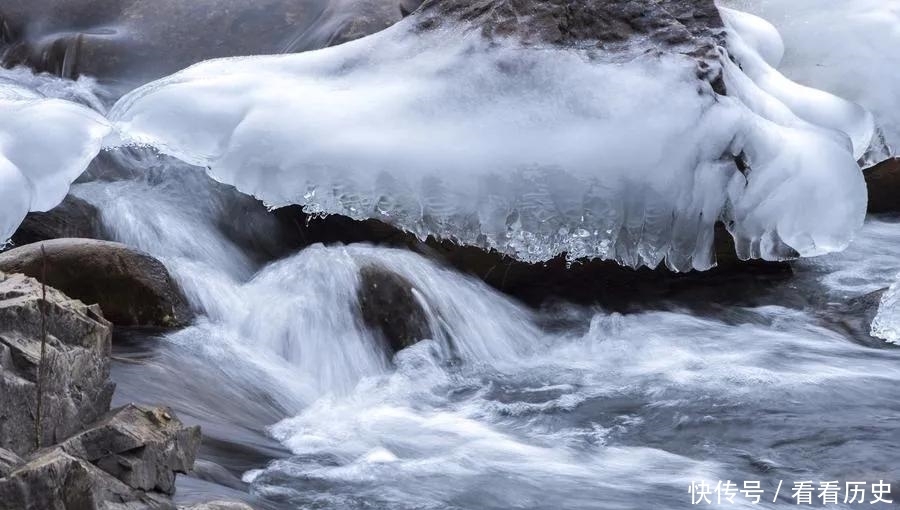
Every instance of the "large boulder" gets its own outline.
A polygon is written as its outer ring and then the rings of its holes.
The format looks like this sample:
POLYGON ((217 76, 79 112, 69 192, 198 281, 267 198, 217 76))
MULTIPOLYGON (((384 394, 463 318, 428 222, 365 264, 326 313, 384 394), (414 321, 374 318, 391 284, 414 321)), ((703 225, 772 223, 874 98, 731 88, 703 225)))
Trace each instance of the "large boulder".
POLYGON ((868 190, 868 213, 883 213, 900 212, 900 157, 894 157, 881 162, 865 170, 864 175, 868 190))
POLYGON ((162 263, 149 255, 115 242, 75 238, 71 239, 57 239, 23 246, 0 254, 0 271, 23 273, 36 278, 42 277, 46 263, 46 283, 84 302, 99 304, 105 317, 115 324, 123 326, 144 326, 173 327, 185 324, 191 319, 192 313, 182 292, 162 263), (46 255, 46 261, 42 252, 42 246, 46 255))
POLYGON ((176 473, 186 473, 192 469, 200 443, 200 430, 198 426, 185 427, 169 408, 145 408, 130 404, 111 411, 88 429, 60 443, 57 447, 68 454, 89 461, 134 489, 174 494, 176 473))
POLYGON ((405 278, 380 266, 368 265, 361 269, 358 296, 362 318, 371 329, 379 333, 386 344, 395 352, 403 349, 421 340, 432 337, 427 314, 415 293, 413 285, 405 278))
POLYGON ((0 4, 0 23, 9 47, 2 53, 4 65, 25 64, 37 70, 67 77, 86 75, 135 83, 170 74, 194 63, 211 58, 304 51, 341 43, 379 31, 400 20, 405 13, 415 8, 420 0, 357 0, 350 2, 331 0, 207 0, 200 2, 177 0, 71 0, 61 3, 56 0, 9 0, 0 4))
POLYGON ((46 326, 45 366, 41 444, 53 444, 75 433, 107 412, 115 385, 108 380, 111 327, 96 308, 71 299, 54 288, 43 289, 40 283, 23 275, 6 275, 0 272, 0 447, 24 456, 35 448, 36 384, 41 351, 42 323, 46 326), (44 289, 46 293, 45 317, 42 321, 41 306, 44 289))

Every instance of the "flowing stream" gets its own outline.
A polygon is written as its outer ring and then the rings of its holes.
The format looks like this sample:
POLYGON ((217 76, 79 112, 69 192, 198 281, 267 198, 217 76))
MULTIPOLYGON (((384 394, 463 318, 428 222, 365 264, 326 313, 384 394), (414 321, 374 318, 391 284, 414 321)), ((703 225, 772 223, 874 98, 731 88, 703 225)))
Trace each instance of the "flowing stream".
MULTIPOLYGON (((184 287, 201 317, 189 328, 164 336, 138 331, 119 334, 114 372, 118 401, 166 402, 189 422, 203 425, 205 443, 196 475, 180 478, 179 498, 186 503, 221 496, 241 497, 262 508, 411 509, 566 508, 689 508, 688 484, 698 480, 760 480, 770 499, 779 480, 900 480, 900 404, 896 397, 900 371, 900 351, 868 335, 868 309, 857 302, 893 283, 900 268, 900 221, 872 217, 854 244, 844 253, 796 263, 794 278, 770 285, 750 307, 671 302, 648 305, 645 311, 624 315, 567 303, 536 311, 525 308, 481 283, 409 252, 362 245, 313 246, 263 266, 223 232, 218 217, 226 212, 220 188, 196 170, 154 159, 155 169, 136 179, 75 185, 73 193, 100 206, 107 231, 116 239, 161 257, 184 287), (427 308, 437 337, 401 351, 392 359, 360 320, 356 294, 361 266, 374 263, 410 279, 427 308)), ((777 502, 762 501, 764 507, 794 504, 785 490, 777 502)), ((739 289, 720 289, 722 297, 739 289)))

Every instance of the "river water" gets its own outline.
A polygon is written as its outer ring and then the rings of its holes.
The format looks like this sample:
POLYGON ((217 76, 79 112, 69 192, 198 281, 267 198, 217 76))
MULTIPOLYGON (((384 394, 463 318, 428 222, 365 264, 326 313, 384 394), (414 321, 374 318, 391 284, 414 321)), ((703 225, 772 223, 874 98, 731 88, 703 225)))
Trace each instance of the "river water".
POLYGON ((794 505, 789 488, 795 481, 854 480, 900 484, 900 403, 896 397, 900 371, 900 350, 868 334, 879 291, 893 283, 900 271, 900 219, 871 217, 853 245, 843 253, 794 263, 794 276, 754 289, 753 306, 716 305, 716 294, 725 298, 744 287, 705 290, 702 307, 693 302, 648 303, 644 311, 624 315, 582 305, 560 304, 541 310, 528 309, 472 278, 405 251, 361 245, 311 247, 264 265, 222 232, 223 199, 201 172, 159 162, 149 178, 77 184, 72 192, 100 206, 105 226, 113 238, 157 255, 169 266, 202 316, 191 327, 168 335, 137 331, 121 332, 115 346, 116 401, 163 402, 173 406, 185 421, 203 425, 205 441, 197 474, 180 478, 179 498, 187 503, 221 496, 241 497, 263 508, 405 509, 690 508, 692 482, 759 481, 766 492, 760 506, 794 505), (360 266, 378 264, 411 280, 439 336, 390 356, 360 320, 356 295, 360 266), (785 485, 773 503, 779 480, 785 485))

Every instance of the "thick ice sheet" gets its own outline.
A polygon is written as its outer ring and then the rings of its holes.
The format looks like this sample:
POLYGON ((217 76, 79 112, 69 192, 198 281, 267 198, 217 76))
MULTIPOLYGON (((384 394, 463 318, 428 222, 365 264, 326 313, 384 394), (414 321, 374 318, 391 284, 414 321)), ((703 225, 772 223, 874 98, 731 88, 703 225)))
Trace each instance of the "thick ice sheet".
POLYGON ((718 0, 719 4, 754 13, 772 22, 784 37, 786 50, 779 68, 789 78, 803 84, 830 92, 858 103, 873 112, 887 142, 896 151, 900 144, 900 93, 897 85, 900 81, 900 1, 894 0, 718 0))
POLYGON ((37 77, 18 71, 0 70, 0 245, 10 237, 29 211, 46 211, 60 203, 68 191, 70 185, 83 171, 100 150, 103 139, 110 129, 106 120, 93 110, 73 102, 47 96, 60 95, 87 100, 95 97, 76 86, 63 86, 50 79, 37 77))
POLYGON ((148 144, 193 164, 209 167, 212 176, 277 206, 295 202, 314 212, 383 219, 422 236, 431 235, 498 249, 524 260, 542 261, 566 251, 570 258, 601 257, 632 266, 666 264, 677 270, 710 268, 713 223, 720 219, 731 222, 741 256, 779 259, 793 254, 814 255, 843 248, 864 219, 865 188, 853 154, 867 145, 865 113, 827 94, 809 95, 773 71, 758 53, 772 57, 773 37, 736 26, 732 40, 749 39, 735 57, 755 70, 746 74, 724 58, 730 97, 716 96, 709 84, 696 79, 695 62, 686 56, 649 54, 621 61, 608 61, 575 49, 523 48, 513 40, 491 44, 464 28, 413 34, 406 21, 377 35, 334 48, 305 54, 207 61, 124 96, 109 114, 125 142, 148 144), (732 158, 741 153, 751 168, 742 175, 732 158))

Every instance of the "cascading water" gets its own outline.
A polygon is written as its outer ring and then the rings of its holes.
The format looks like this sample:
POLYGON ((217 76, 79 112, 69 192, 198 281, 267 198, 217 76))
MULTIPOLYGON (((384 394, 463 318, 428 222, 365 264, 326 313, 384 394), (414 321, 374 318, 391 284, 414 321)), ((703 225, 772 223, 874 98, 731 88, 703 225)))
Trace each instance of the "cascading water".
MULTIPOLYGON (((745 309, 725 308, 700 316, 679 308, 623 315, 569 305, 531 312, 476 281, 408 252, 360 245, 308 248, 258 269, 240 247, 221 233, 211 182, 198 172, 181 168, 155 179, 77 184, 73 193, 101 206, 105 228, 117 238, 163 258, 204 315, 194 325, 122 355, 135 361, 115 368, 120 399, 172 401, 180 413, 201 424, 212 442, 203 461, 227 467, 228 477, 204 463, 199 476, 215 483, 184 479, 180 497, 189 502, 219 494, 239 496, 248 488, 261 508, 419 509, 424 508, 552 508, 564 500, 566 508, 677 508, 690 506, 686 487, 693 480, 762 480, 764 485, 791 478, 899 477, 896 441, 900 412, 893 397, 900 374, 900 351, 863 347, 819 317, 808 296, 824 291, 826 301, 865 294, 886 284, 900 267, 894 258, 877 258, 881 272, 860 268, 860 257, 879 245, 886 255, 900 246, 898 224, 872 221, 848 253, 798 265, 796 281, 777 290, 769 305, 745 309), (392 356, 361 320, 357 294, 362 266, 377 265, 410 280, 427 310, 435 336, 392 356)), ((779 507, 785 500, 760 506, 779 507)))

